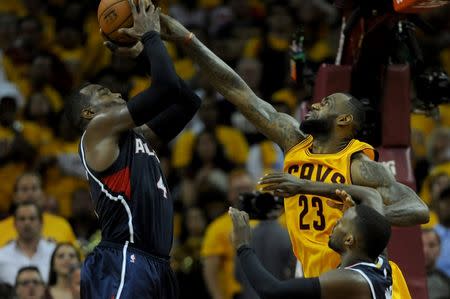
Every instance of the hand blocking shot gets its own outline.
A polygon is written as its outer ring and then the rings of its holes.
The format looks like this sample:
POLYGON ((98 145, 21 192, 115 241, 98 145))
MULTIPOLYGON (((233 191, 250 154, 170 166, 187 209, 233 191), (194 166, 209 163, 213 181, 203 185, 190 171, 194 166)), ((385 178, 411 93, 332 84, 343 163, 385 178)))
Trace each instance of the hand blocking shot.
POLYGON ((324 273, 318 277, 308 278, 300 278, 283 281, 278 280, 263 267, 253 251, 249 246, 251 231, 249 224, 249 217, 247 213, 233 208, 228 209, 233 223, 232 239, 236 250, 239 261, 246 276, 252 286, 262 299, 306 298, 313 299, 392 299, 392 270, 383 252, 389 241, 391 233, 391 227, 386 218, 374 209, 366 205, 356 205, 351 196, 342 190, 336 190, 336 197, 341 199, 343 205, 332 205, 341 210, 344 214, 336 223, 329 238, 328 246, 340 255, 341 262, 338 268, 324 273))

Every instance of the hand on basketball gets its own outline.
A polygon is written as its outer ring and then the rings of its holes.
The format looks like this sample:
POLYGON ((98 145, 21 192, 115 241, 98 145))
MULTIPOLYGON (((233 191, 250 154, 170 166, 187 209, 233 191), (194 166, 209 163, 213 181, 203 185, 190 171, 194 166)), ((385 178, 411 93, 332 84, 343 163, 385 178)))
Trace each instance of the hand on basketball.
POLYGON ((159 16, 160 12, 160 8, 156 8, 150 0, 139 0, 139 6, 136 6, 133 0, 129 0, 134 22, 132 28, 123 28, 119 29, 119 33, 128 35, 139 40, 140 40, 145 33, 152 31, 160 32, 160 21, 159 16))
MULTIPOLYGON (((133 46, 129 47, 123 47, 118 45, 113 42, 109 41, 105 41, 103 44, 112 52, 120 56, 134 58, 138 57, 143 50, 144 48, 143 44, 139 41, 133 46)), ((101 30, 100 28, 100 31, 103 36, 104 35, 101 30)))
POLYGON ((286 173, 273 173, 265 175, 258 183, 262 186, 262 191, 267 192, 273 192, 274 195, 285 197, 290 197, 300 193, 303 185, 305 183, 304 180, 298 178, 290 174, 286 173))
POLYGON ((327 200, 327 205, 331 207, 339 210, 343 212, 343 213, 350 208, 356 205, 352 198, 348 193, 343 190, 336 189, 336 194, 341 200, 342 198, 342 203, 338 203, 330 200, 327 200))
POLYGON ((250 242, 251 230, 249 222, 249 216, 246 212, 230 207, 229 210, 229 214, 232 218, 233 226, 232 236, 231 236, 233 244, 236 249, 244 245, 248 245, 250 242))
POLYGON ((190 31, 186 29, 183 25, 173 18, 162 13, 160 14, 161 26, 161 35, 164 40, 175 42, 181 42, 185 41, 189 37, 190 31))

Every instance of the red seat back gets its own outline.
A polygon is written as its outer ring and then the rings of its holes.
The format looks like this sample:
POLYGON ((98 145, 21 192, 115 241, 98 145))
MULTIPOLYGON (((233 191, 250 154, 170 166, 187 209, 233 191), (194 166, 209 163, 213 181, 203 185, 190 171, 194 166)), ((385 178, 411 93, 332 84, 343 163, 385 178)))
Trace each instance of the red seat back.
POLYGON ((410 145, 410 112, 411 108, 410 85, 410 71, 408 65, 389 65, 386 72, 383 95, 383 98, 381 102, 381 115, 382 123, 381 127, 382 131, 382 145, 385 147, 406 147, 410 145))
POLYGON ((329 95, 334 93, 339 92, 349 93, 351 89, 351 66, 347 66, 333 65, 322 64, 319 69, 316 78, 314 89, 313 102, 319 102, 325 97, 329 95))

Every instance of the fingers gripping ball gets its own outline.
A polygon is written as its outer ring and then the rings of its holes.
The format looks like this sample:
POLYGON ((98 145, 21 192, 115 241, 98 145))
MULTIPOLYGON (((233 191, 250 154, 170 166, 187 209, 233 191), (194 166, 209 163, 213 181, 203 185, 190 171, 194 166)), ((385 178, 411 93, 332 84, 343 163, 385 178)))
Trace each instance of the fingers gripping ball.
MULTIPOLYGON (((127 35, 119 33, 118 30, 121 28, 128 28, 132 27, 133 23, 133 17, 130 6, 129 0, 101 0, 98 9, 97 15, 99 24, 102 31, 105 36, 110 40, 120 45, 124 45, 125 46, 134 44, 136 41, 135 39, 127 35)), ((136 5, 140 4, 138 0, 133 0, 136 5)), ((153 1, 155 7, 159 1, 153 1)), ((145 1, 145 3, 149 3, 151 1, 145 1)))

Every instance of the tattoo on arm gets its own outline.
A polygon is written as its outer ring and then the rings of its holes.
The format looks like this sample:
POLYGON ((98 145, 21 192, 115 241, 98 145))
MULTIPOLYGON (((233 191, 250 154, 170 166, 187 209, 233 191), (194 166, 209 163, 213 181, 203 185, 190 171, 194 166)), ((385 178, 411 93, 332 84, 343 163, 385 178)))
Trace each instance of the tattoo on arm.
POLYGON ((257 127, 259 131, 278 144, 286 151, 306 137, 300 130, 299 124, 294 118, 286 114, 277 112, 269 103, 257 97, 240 76, 235 72, 223 61, 213 53, 198 40, 194 39, 192 43, 186 47, 187 52, 191 58, 195 61, 206 74, 212 86, 228 100, 236 106, 245 117, 257 127))
POLYGON ((352 167, 352 175, 355 174, 353 182, 355 184, 372 187, 377 189, 383 199, 385 215, 393 225, 401 226, 405 226, 421 224, 428 222, 428 208, 416 193, 416 192, 407 186, 396 181, 392 173, 381 164, 376 162, 365 160, 361 160, 352 162, 359 166, 356 169, 352 167))

